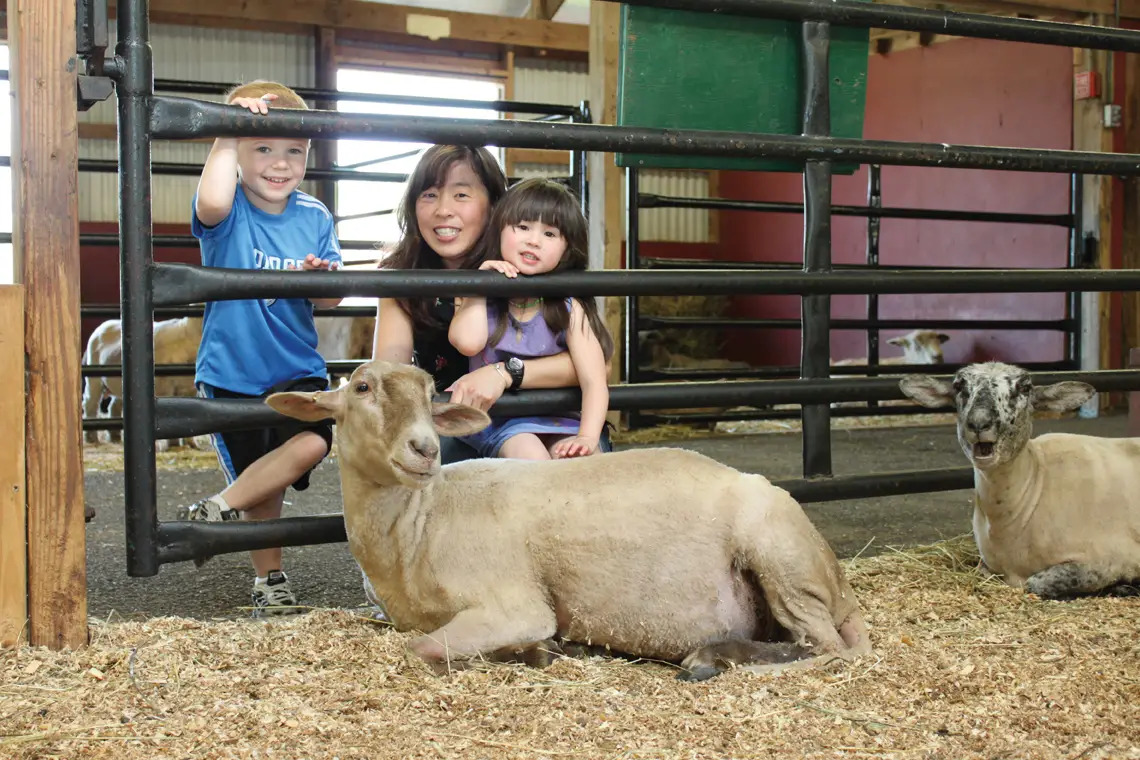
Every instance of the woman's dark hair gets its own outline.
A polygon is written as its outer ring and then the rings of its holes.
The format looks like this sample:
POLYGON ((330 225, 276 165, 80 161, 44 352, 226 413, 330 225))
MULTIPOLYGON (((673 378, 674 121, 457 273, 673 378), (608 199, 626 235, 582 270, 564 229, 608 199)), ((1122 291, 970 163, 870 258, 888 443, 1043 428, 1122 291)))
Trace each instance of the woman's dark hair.
MULTIPOLYGON (((435 145, 425 151, 415 169, 409 176, 397 214, 401 238, 394 250, 379 266, 384 269, 443 269, 442 260, 421 236, 416 214, 417 201, 422 193, 430 188, 444 184, 448 173, 455 164, 462 163, 468 164, 487 190, 490 208, 494 207, 506 191, 506 177, 495 158, 486 148, 451 145, 435 145)), ((414 328, 443 327, 431 313, 435 298, 405 298, 397 301, 412 320, 414 328)), ((478 246, 462 258, 461 268, 471 268, 480 262, 477 252, 478 246)))
MULTIPOLYGON (((495 207, 477 250, 480 254, 478 261, 502 258, 500 245, 502 230, 524 222, 537 222, 557 228, 566 242, 566 250, 553 272, 588 269, 588 228, 578 200, 565 186, 551 180, 538 178, 525 180, 511 187, 495 207)), ((599 313, 595 299, 574 297, 582 306, 589 325, 601 345, 604 356, 608 359, 613 351, 613 341, 599 313)), ((570 315, 562 298, 545 298, 542 307, 543 318, 553 333, 561 333, 569 328, 570 315)), ((487 345, 496 345, 507 329, 509 316, 509 299, 491 299, 496 306, 498 320, 487 345)))

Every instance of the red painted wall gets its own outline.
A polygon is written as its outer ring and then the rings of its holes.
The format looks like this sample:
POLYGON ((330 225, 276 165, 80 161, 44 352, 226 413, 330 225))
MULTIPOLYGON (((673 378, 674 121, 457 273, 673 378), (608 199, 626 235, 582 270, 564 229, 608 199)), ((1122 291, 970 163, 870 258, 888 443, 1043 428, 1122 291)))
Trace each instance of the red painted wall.
MULTIPOLYGON (((1072 147, 1072 57, 1068 48, 977 40, 958 40, 869 58, 865 135, 867 139, 1065 149, 1072 147)), ((1068 234, 1064 228, 984 223, 882 220, 880 243, 882 265, 1062 267, 1067 259, 1068 234)), ((1010 212, 1065 213, 1068 208, 1069 178, 1065 175, 886 166, 882 170, 883 205, 1010 212)), ((889 295, 880 297, 881 318, 989 318, 1058 319, 1064 316, 1064 294, 982 294, 974 295, 889 295)), ((720 212, 721 247, 737 260, 802 261, 802 215, 720 212)), ((951 340, 944 346, 948 362, 994 358, 1012 361, 1045 361, 1063 358, 1062 333, 950 330, 951 340)), ((762 200, 803 200, 801 174, 723 172, 720 179, 721 197, 762 200)), ((730 336, 729 353, 757 364, 798 364, 799 331, 736 331, 730 336)), ((834 262, 865 262, 866 224, 864 218, 833 218, 834 262)), ((798 317, 798 296, 736 298, 735 317, 798 317)), ((833 203, 865 205, 866 168, 853 175, 834 178, 833 203)), ((864 355, 866 334, 860 331, 833 332, 833 358, 864 355)), ((832 299, 832 317, 865 317, 864 296, 837 296, 832 299)))
MULTIPOLYGON (((117 245, 81 245, 81 302, 82 306, 99 305, 113 305, 118 307, 120 274, 119 265, 119 250, 117 245)), ((167 263, 180 263, 201 264, 200 250, 196 246, 183 248, 157 247, 154 252, 155 261, 167 263)), ((115 223, 81 222, 80 233, 117 233, 119 226, 115 223)), ((154 228, 154 235, 190 235, 189 225, 157 224, 154 228)), ((82 347, 84 347, 91 332, 107 318, 101 317, 86 317, 81 320, 82 347)))

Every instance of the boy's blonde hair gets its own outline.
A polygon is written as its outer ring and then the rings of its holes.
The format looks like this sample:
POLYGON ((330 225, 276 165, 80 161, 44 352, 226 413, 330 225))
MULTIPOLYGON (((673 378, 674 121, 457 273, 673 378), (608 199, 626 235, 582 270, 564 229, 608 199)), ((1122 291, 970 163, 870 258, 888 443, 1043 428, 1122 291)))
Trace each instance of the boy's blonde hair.
POLYGON ((226 93, 225 101, 228 105, 237 97, 258 98, 267 94, 272 94, 277 96, 276 100, 272 101, 272 108, 309 110, 307 104, 294 90, 282 84, 266 80, 255 80, 238 86, 226 93))

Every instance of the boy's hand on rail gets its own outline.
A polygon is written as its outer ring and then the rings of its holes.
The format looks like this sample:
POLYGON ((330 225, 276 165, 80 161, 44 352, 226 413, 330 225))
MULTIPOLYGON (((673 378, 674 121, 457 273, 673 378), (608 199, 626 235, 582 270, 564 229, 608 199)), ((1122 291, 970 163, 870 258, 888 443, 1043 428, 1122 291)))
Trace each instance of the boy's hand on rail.
POLYGON ((253 113, 263 115, 268 113, 269 105, 272 101, 277 99, 277 95, 269 93, 259 97, 237 97, 229 104, 247 109, 253 113))
POLYGON ((338 270, 340 262, 336 261, 331 261, 327 259, 322 259, 310 253, 306 257, 302 263, 302 269, 307 271, 326 270, 338 270))

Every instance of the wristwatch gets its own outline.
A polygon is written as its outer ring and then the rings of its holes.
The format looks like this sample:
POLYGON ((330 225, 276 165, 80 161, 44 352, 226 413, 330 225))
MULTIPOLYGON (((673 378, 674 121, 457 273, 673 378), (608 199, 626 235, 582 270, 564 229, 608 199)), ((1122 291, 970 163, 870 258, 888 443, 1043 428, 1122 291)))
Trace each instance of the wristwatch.
POLYGON ((517 357, 510 357, 505 363, 505 367, 511 379, 511 384, 508 390, 513 391, 519 390, 523 381, 525 366, 523 360, 517 357))

